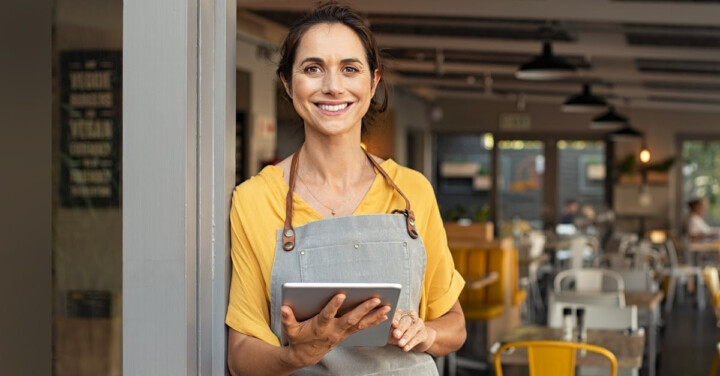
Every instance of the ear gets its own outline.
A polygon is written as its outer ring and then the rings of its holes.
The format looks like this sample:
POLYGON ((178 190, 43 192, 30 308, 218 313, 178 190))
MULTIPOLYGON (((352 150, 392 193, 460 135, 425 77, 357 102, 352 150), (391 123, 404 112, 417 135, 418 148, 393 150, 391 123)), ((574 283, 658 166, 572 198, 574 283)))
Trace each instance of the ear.
POLYGON ((381 80, 382 76, 379 70, 375 69, 373 76, 373 78, 371 84, 372 96, 374 96, 380 80, 381 80))
POLYGON ((287 95, 288 95, 288 97, 292 99, 291 91, 290 89, 290 85, 286 79, 283 74, 280 74, 280 78, 287 95))

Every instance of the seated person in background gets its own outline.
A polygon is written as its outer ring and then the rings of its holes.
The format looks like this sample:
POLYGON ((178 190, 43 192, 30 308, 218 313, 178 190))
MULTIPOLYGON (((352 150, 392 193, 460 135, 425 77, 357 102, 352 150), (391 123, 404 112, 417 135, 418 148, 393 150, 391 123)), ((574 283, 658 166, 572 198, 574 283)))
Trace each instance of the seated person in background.
POLYGON ((566 201, 566 202, 563 208, 559 223, 564 224, 574 224, 574 221, 579 212, 580 206, 578 201, 574 199, 570 199, 566 201))
POLYGON ((703 218, 703 216, 706 211, 708 204, 706 200, 702 198, 696 198, 688 201, 689 213, 685 225, 685 230, 687 235, 691 241, 697 241, 712 237, 717 237, 720 233, 717 228, 713 228, 708 225, 703 218))

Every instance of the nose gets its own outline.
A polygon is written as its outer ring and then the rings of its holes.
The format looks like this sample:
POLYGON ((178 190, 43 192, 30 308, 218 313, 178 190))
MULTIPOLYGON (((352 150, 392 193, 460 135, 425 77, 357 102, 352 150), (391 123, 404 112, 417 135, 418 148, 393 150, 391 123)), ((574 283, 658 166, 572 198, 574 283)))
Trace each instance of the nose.
POLYGON ((322 90, 324 94, 337 94, 342 93, 344 89, 342 75, 338 72, 332 71, 327 73, 323 79, 323 85, 322 90))

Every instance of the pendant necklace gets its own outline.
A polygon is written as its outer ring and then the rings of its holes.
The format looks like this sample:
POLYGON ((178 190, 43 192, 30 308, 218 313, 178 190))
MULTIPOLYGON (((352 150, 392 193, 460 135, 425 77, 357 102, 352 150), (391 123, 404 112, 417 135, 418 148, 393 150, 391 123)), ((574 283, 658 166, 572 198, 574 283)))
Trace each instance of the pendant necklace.
MULTIPOLYGON (((305 187, 308 192, 316 201, 317 202, 327 209, 330 210, 332 216, 336 216, 336 209, 334 209, 325 204, 313 194, 312 190, 309 187, 300 176, 298 173, 298 178, 300 181, 305 187)), ((338 208, 338 210, 342 208, 342 206, 338 208)))

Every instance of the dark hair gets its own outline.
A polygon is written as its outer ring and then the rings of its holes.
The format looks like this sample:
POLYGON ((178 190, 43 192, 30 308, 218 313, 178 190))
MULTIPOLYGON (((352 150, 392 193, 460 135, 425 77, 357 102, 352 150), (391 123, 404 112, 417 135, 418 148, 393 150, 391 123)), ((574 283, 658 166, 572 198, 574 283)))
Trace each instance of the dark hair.
POLYGON ((382 85, 383 95, 380 103, 375 98, 371 99, 368 111, 363 118, 363 129, 367 122, 371 122, 376 115, 387 110, 388 98, 387 88, 384 83, 384 76, 385 66, 375 39, 364 18, 347 6, 332 1, 320 5, 307 15, 294 24, 290 29, 281 47, 280 53, 281 57, 276 72, 279 77, 291 85, 292 71, 297 49, 304 34, 313 26, 320 24, 342 24, 353 30, 360 40, 366 52, 366 57, 370 70, 371 79, 374 79, 375 69, 379 71, 381 78, 377 85, 382 85))
POLYGON ((704 199, 702 198, 695 198, 688 201, 688 206, 690 210, 694 210, 697 207, 703 203, 704 199))

